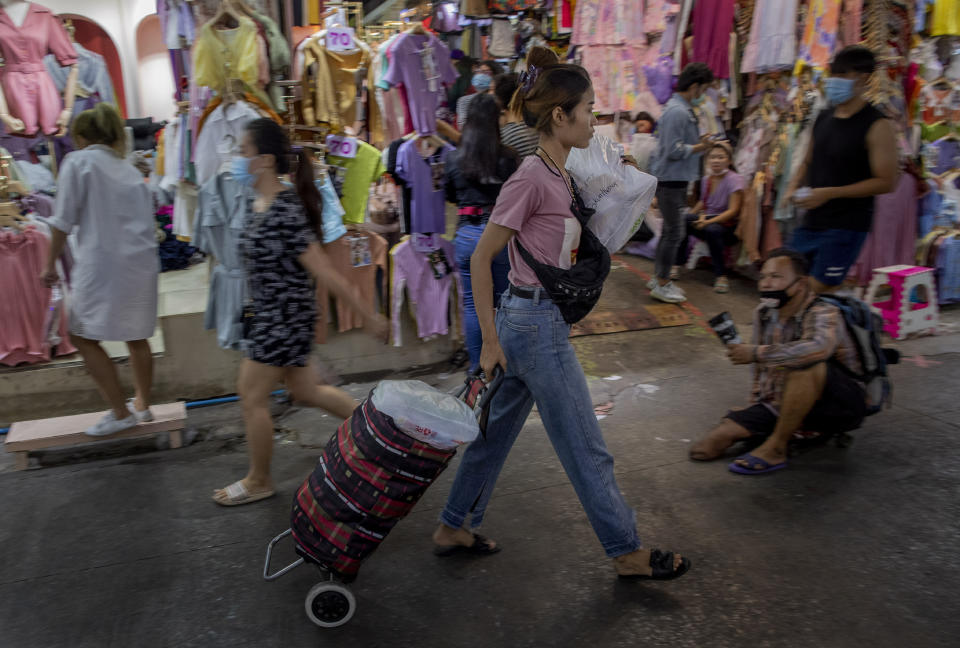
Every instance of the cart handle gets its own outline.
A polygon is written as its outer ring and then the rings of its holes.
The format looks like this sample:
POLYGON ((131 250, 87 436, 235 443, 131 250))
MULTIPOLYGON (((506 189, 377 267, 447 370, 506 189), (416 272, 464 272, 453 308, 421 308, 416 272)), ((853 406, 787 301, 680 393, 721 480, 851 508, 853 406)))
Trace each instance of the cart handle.
POLYGON ((304 558, 300 558, 295 562, 286 566, 279 571, 273 574, 269 574, 272 554, 274 546, 285 537, 292 533, 292 529, 289 529, 272 539, 268 546, 266 554, 266 558, 264 567, 263 576, 266 581, 272 581, 277 579, 296 568, 305 562, 304 558))

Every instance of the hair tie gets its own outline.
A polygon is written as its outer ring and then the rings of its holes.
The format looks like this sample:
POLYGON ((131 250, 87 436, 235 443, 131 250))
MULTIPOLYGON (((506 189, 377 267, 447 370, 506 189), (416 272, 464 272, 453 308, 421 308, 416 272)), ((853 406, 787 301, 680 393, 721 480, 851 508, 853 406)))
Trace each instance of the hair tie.
POLYGON ((540 71, 540 69, 533 65, 529 65, 527 70, 520 73, 519 82, 524 95, 528 95, 537 81, 540 71))

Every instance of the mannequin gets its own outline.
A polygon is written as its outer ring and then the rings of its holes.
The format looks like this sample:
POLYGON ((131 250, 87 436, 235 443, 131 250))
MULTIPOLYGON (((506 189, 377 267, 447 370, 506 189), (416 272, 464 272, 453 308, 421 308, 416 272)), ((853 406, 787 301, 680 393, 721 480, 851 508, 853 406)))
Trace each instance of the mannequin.
MULTIPOLYGON (((0 31, 4 36, 0 41, 0 53, 6 61, 6 65, 0 69, 0 118, 8 133, 33 135, 39 130, 43 130, 45 135, 64 136, 71 120, 79 70, 76 64, 76 54, 65 33, 59 20, 46 7, 24 0, 0 0, 0 31), (32 117, 29 131, 22 115, 11 114, 16 110, 16 102, 6 96, 16 84, 17 77, 43 75, 41 79, 30 79, 31 84, 40 85, 40 94, 54 86, 42 64, 42 54, 37 62, 22 59, 28 46, 23 43, 14 43, 15 36, 21 36, 21 31, 31 34, 30 38, 36 39, 38 34, 51 34, 58 43, 58 51, 54 51, 60 61, 69 61, 69 72, 58 115, 52 129, 48 119, 32 117), (20 46, 14 54, 3 50, 6 39, 12 42, 7 47, 20 46), (50 85, 44 89, 45 82, 50 85), (10 103, 15 104, 12 110, 10 103)), ((27 108, 37 114, 40 110, 37 97, 31 96, 27 108)))

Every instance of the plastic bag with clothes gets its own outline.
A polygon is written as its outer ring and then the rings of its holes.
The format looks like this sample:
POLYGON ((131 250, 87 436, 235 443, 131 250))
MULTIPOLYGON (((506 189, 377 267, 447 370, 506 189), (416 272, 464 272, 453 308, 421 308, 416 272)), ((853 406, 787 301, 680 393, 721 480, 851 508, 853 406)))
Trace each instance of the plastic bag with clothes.
POLYGON ((391 417, 398 428, 408 435, 427 444, 442 450, 450 450, 460 445, 474 441, 479 433, 479 426, 473 410, 464 402, 452 395, 443 393, 421 381, 416 380, 396 381, 386 380, 379 383, 372 395, 373 406, 380 412, 391 417))
POLYGON ((657 184, 656 178, 622 162, 623 148, 609 138, 595 134, 587 149, 572 149, 565 165, 576 182, 586 207, 594 209, 595 213, 587 225, 610 252, 618 252, 640 227, 655 195, 657 184))

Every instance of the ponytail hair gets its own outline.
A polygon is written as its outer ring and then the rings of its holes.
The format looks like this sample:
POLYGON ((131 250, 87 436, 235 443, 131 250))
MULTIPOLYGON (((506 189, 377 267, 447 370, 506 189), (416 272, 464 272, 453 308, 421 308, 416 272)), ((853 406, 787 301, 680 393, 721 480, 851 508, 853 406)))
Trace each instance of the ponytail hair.
MULTIPOLYGON (((274 155, 276 170, 279 174, 289 174, 294 155, 286 133, 280 125, 268 118, 254 119, 246 125, 246 130, 250 133, 254 146, 260 155, 274 155)), ((294 175, 294 187, 303 205, 308 222, 315 232, 322 237, 322 198, 314 182, 313 166, 309 155, 301 149, 296 155, 296 171, 294 175)))
POLYGON ((510 106, 511 111, 522 116, 527 125, 543 134, 551 135, 553 126, 552 116, 555 108, 560 107, 567 115, 571 114, 582 99, 583 95, 591 88, 591 81, 588 73, 580 66, 569 64, 559 64, 536 70, 536 77, 528 91, 522 85, 516 92, 510 106))
POLYGON ((124 123, 119 113, 115 107, 107 103, 99 103, 94 108, 83 111, 74 118, 71 127, 71 132, 88 144, 98 144, 108 146, 120 157, 125 157, 125 134, 124 123))

